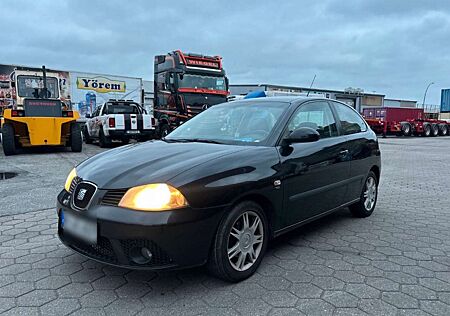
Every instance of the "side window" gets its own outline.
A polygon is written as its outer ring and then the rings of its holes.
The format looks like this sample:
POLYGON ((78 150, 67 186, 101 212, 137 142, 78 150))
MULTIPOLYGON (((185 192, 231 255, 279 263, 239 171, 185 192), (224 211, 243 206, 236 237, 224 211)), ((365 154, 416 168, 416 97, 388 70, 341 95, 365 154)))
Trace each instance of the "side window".
POLYGON ((316 102, 310 102, 300 106, 300 107, 293 116, 291 120, 288 125, 289 133, 299 128, 304 127, 309 127, 315 129, 320 134, 321 138, 333 137, 338 135, 336 123, 334 118, 330 107, 328 103, 324 101, 318 101, 316 102))
POLYGON ((367 126, 363 118, 353 109, 341 103, 333 102, 335 108, 339 118, 342 128, 343 134, 347 135, 362 132, 367 131, 367 126))

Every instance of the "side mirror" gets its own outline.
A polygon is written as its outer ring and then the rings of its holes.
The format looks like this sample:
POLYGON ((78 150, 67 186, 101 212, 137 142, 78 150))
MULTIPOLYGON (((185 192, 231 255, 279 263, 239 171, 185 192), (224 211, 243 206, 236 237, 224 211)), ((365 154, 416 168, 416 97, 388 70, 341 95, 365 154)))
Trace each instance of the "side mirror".
POLYGON ((314 129, 307 127, 302 127, 295 130, 289 135, 285 138, 284 137, 283 142, 285 145, 289 145, 293 143, 299 143, 314 142, 319 140, 320 138, 320 134, 314 129))

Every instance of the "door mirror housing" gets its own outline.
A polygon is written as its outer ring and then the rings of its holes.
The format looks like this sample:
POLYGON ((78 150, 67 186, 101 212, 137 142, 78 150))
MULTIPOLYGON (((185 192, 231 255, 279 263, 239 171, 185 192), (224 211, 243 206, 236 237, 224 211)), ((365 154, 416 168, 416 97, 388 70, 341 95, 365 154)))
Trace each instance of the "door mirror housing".
POLYGON ((314 129, 307 127, 300 127, 289 134, 287 137, 282 140, 285 145, 289 145, 293 143, 301 143, 314 142, 319 140, 320 138, 320 134, 314 129))

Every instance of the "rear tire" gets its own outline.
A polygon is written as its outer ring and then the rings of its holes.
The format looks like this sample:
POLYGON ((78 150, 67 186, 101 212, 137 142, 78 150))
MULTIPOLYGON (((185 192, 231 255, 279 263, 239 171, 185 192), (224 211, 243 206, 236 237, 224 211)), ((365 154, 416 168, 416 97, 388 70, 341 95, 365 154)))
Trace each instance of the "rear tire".
POLYGON ((110 146, 111 144, 111 139, 108 137, 104 135, 103 129, 104 128, 100 127, 99 136, 99 144, 101 148, 106 148, 110 146))
POLYGON ((16 149, 15 134, 13 125, 8 123, 4 123, 2 129, 2 145, 5 156, 13 155, 16 153, 16 149))
POLYGON ((434 137, 439 136, 439 126, 436 124, 432 124, 431 129, 432 134, 430 135, 434 137))
POLYGON ((377 177, 373 171, 370 171, 366 179, 361 193, 360 200, 356 203, 349 206, 350 211, 354 217, 363 218, 370 216, 373 212, 375 208, 377 200, 378 194, 378 181, 377 177))
POLYGON ((82 139, 80 126, 76 123, 72 123, 70 127, 71 134, 70 137, 71 137, 70 140, 71 148, 72 152, 81 152, 82 150, 82 139))
POLYGON ((448 128, 446 124, 442 124, 440 127, 440 135, 443 136, 448 136, 448 128))
POLYGON ((251 276, 257 269, 261 262, 267 247, 269 232, 268 222, 265 214, 261 206, 251 201, 245 201, 238 204, 228 213, 224 217, 220 223, 215 237, 213 243, 207 266, 210 272, 217 277, 226 281, 233 282, 241 281, 251 276))
POLYGON ((83 132, 84 140, 86 144, 92 144, 93 141, 89 134, 86 124, 83 128, 83 132))
POLYGON ((431 130, 431 126, 428 124, 427 124, 423 126, 423 135, 427 137, 431 136, 432 132, 431 130))
POLYGON ((411 125, 408 123, 402 123, 402 134, 405 136, 410 136, 412 131, 411 125))

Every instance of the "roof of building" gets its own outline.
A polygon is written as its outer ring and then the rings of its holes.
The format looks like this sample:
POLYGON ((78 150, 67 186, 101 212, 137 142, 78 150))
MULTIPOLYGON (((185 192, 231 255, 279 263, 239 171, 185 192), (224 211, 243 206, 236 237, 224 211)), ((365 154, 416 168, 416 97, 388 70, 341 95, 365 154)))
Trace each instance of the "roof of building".
MULTIPOLYGON (((230 84, 230 87, 256 87, 254 86, 266 87, 282 89, 300 90, 307 91, 311 91, 330 93, 336 93, 354 95, 354 94, 347 92, 343 90, 334 90, 318 88, 309 88, 297 86, 292 86, 280 85, 261 83, 263 84, 230 84)), ((366 92, 362 92, 358 94, 360 94, 370 96, 378 96, 383 97, 386 95, 377 93, 370 92, 370 93, 366 92)))

